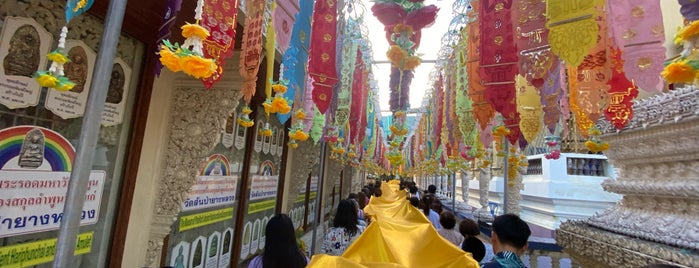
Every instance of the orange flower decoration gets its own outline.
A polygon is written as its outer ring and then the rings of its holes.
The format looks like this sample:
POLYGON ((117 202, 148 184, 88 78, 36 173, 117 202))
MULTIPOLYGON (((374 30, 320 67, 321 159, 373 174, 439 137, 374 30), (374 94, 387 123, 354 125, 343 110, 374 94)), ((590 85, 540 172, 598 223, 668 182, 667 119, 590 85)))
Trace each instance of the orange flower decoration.
POLYGON ((386 55, 389 60, 395 65, 400 65, 399 63, 404 59, 409 56, 408 55, 407 51, 403 49, 396 45, 392 45, 389 49, 386 55))
POLYGON ((167 47, 163 45, 159 53, 160 57, 160 61, 163 65, 164 66, 173 72, 178 72, 182 70, 181 65, 181 63, 179 57, 171 50, 167 47))
POLYGON ((414 30, 413 29, 411 26, 403 24, 396 24, 393 29, 394 33, 403 33, 401 32, 413 33, 414 30))
POLYGON ((690 65, 689 65, 687 60, 680 61, 671 63, 665 67, 661 74, 666 81, 670 83, 689 83, 693 82, 696 76, 696 70, 690 65))
POLYGON ((291 105, 290 107, 287 101, 287 100, 282 97, 278 96, 272 100, 272 106, 273 110, 280 114, 286 114, 290 112, 291 110, 291 105))
POLYGON ((198 79, 207 78, 212 76, 215 71, 217 67, 213 59, 208 59, 197 56, 186 56, 181 58, 182 71, 198 79))
POLYGON ((421 60, 419 57, 415 56, 411 56, 405 60, 405 64, 404 69, 407 70, 413 70, 418 66, 421 64, 421 60))
POLYGON ((209 35, 209 31, 205 28, 201 26, 198 24, 191 24, 187 23, 181 27, 182 31, 182 36, 186 38, 191 38, 189 37, 195 36, 203 40, 207 39, 209 35))

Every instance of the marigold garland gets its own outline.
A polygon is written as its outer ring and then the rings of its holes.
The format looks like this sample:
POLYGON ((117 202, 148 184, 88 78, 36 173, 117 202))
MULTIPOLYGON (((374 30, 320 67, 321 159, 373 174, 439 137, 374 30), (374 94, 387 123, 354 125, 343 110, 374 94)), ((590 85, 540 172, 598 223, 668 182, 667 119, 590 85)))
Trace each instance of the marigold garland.
POLYGON ((65 53, 65 46, 68 28, 64 26, 61 31, 57 48, 53 51, 47 54, 47 58, 51 63, 48 71, 37 71, 33 76, 41 87, 52 88, 61 91, 70 91, 76 84, 64 75, 64 64, 71 61, 65 53))
POLYGON ((661 75, 667 82, 672 83, 690 83, 694 81, 697 75, 697 70, 699 66, 699 61, 691 61, 686 59, 684 60, 676 61, 671 63, 667 65, 661 73, 661 75))

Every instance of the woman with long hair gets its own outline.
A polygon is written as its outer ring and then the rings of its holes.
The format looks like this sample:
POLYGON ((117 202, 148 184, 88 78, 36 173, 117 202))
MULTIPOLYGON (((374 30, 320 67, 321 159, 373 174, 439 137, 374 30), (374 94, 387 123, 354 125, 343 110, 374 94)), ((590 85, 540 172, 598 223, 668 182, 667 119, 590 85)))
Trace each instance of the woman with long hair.
POLYGON ((341 200, 338 205, 335 217, 334 217, 332 226, 325 234, 321 249, 323 253, 335 256, 340 256, 351 243, 363 232, 365 228, 359 225, 358 216, 357 217, 358 208, 352 200, 341 200))
POLYGON ((432 195, 424 195, 422 198, 420 205, 422 209, 423 213, 433 225, 435 229, 439 229, 438 230, 442 228, 441 224, 439 221, 439 215, 434 209, 433 211, 432 205, 435 199, 436 198, 432 195))
POLYGON ((263 253, 253 258, 248 267, 249 268, 279 268, 283 267, 294 268, 299 268, 306 267, 309 260, 300 249, 297 243, 296 236, 292 220, 285 214, 278 214, 271 218, 267 224, 265 232, 265 245, 263 253))

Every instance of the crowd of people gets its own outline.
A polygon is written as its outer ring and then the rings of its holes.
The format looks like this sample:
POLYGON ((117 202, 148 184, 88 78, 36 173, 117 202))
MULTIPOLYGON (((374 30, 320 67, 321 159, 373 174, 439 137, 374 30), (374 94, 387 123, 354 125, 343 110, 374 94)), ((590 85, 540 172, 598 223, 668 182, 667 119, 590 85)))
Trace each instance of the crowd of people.
MULTIPOLYGON (((526 267, 522 259, 528 247, 528 241, 531 231, 527 223, 518 216, 513 214, 506 214, 495 217, 491 227, 490 243, 485 243, 481 240, 482 234, 478 224, 474 220, 466 218, 459 221, 454 213, 443 209, 440 201, 436 196, 436 187, 432 184, 421 194, 414 182, 408 182, 401 185, 401 189, 406 189, 406 198, 415 208, 420 210, 431 223, 439 235, 455 246, 470 254, 484 268, 515 268, 526 267)), ((323 237, 320 253, 335 256, 340 256, 364 231, 372 219, 364 214, 363 209, 369 202, 371 196, 381 197, 381 191, 378 185, 366 185, 360 192, 350 194, 348 198, 340 201, 330 225, 323 237)), ((265 246, 262 254, 253 258, 249 264, 248 268, 272 268, 281 267, 296 268, 305 267, 311 261, 299 247, 291 218, 284 214, 278 214, 271 219, 266 227, 265 246)))

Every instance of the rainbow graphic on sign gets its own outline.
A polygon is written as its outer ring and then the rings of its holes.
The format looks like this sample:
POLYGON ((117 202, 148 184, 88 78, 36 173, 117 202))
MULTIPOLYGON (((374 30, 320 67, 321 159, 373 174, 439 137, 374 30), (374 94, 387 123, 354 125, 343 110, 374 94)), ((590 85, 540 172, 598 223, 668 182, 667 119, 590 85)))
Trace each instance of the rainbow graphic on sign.
POLYGON ((205 164, 200 171, 200 176, 230 176, 231 172, 229 162, 225 155, 219 154, 215 154, 210 156, 209 156, 205 164))
POLYGON ((18 159, 27 133, 35 129, 39 129, 44 136, 44 161, 47 161, 52 171, 69 172, 72 170, 73 162, 75 155, 75 150, 69 141, 58 133, 46 128, 35 126, 16 126, 0 130, 0 169, 7 169, 8 162, 18 159))
POLYGON ((274 174, 274 163, 270 160, 264 160, 260 165, 259 171, 259 175, 266 176, 273 176, 274 174))

